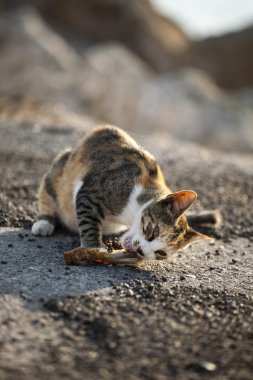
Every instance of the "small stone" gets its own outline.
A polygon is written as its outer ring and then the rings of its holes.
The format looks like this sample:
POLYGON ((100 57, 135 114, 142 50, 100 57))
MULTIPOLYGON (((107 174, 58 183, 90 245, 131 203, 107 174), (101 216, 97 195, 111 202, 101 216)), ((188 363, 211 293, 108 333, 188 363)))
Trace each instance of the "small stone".
POLYGON ((205 313, 205 314, 208 319, 211 319, 213 316, 212 312, 208 311, 205 313))
POLYGON ((64 305, 65 304, 61 301, 57 301, 56 305, 58 309, 59 308, 62 308, 64 305))
POLYGON ((200 373, 205 372, 212 372, 216 370, 216 365, 214 363, 206 361, 200 361, 202 362, 197 362, 189 364, 186 368, 189 370, 193 370, 200 373))
POLYGON ((27 294, 26 294, 22 292, 21 291, 20 296, 22 299, 27 299, 28 298, 27 294))
POLYGON ((50 269, 49 267, 48 272, 53 272, 51 268, 50 269))
POLYGON ((206 361, 203 361, 199 363, 201 367, 205 370, 210 372, 215 371, 216 367, 216 365, 214 363, 206 361))
POLYGON ((13 244, 11 243, 9 244, 8 245, 9 248, 13 248, 13 244))
POLYGON ((134 294, 134 293, 132 289, 128 289, 127 291, 127 295, 132 297, 134 294))
POLYGON ((185 277, 189 278, 196 279, 196 275, 192 274, 186 274, 185 277))
POLYGON ((181 281, 185 280, 185 276, 181 275, 180 278, 181 281))
POLYGON ((7 261, 3 260, 1 260, 1 264, 7 264, 7 261))

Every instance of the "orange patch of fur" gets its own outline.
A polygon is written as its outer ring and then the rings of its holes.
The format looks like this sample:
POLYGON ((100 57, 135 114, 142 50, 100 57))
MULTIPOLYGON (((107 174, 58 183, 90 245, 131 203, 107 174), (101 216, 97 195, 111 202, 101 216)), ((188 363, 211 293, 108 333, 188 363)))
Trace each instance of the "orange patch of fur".
POLYGON ((61 176, 55 176, 54 181, 54 186, 57 193, 58 213, 61 219, 71 230, 76 231, 78 230, 77 225, 74 205, 73 192, 75 183, 79 180, 83 179, 88 170, 88 162, 84 163, 80 160, 80 156, 81 152, 77 152, 74 156, 69 159, 64 168, 63 172, 61 176))

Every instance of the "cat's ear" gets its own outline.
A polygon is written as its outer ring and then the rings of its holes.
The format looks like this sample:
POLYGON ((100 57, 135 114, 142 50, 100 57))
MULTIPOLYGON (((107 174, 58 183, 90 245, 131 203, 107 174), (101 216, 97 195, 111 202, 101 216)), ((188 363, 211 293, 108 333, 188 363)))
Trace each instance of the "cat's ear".
POLYGON ((214 239, 206 235, 200 233, 196 231, 190 227, 188 227, 188 229, 182 240, 180 242, 180 248, 184 248, 188 246, 190 244, 196 241, 201 240, 212 240, 214 239))
POLYGON ((197 197, 197 195, 194 191, 188 190, 181 190, 183 191, 176 192, 167 196, 163 201, 164 205, 166 205, 170 206, 170 209, 173 208, 173 211, 176 217, 178 217, 187 211, 188 208, 193 204, 197 197))

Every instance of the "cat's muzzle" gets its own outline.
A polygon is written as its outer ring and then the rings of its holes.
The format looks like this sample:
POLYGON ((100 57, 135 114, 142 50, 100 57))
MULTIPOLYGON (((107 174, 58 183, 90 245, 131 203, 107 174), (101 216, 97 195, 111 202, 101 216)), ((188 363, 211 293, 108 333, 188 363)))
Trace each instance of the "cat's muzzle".
POLYGON ((124 240, 122 244, 123 248, 128 251, 131 252, 136 252, 139 257, 143 259, 145 256, 145 255, 140 246, 136 246, 137 241, 135 242, 133 242, 133 237, 131 236, 127 236, 124 240))

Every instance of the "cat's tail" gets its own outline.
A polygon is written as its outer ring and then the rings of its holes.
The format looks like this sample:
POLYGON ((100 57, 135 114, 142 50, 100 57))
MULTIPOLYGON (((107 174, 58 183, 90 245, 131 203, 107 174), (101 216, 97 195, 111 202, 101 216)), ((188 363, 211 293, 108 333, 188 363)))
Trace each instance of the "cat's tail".
POLYGON ((207 210, 197 213, 189 213, 187 216, 188 222, 191 227, 197 226, 207 228, 217 228, 221 225, 222 221, 222 217, 220 211, 218 210, 207 210))

